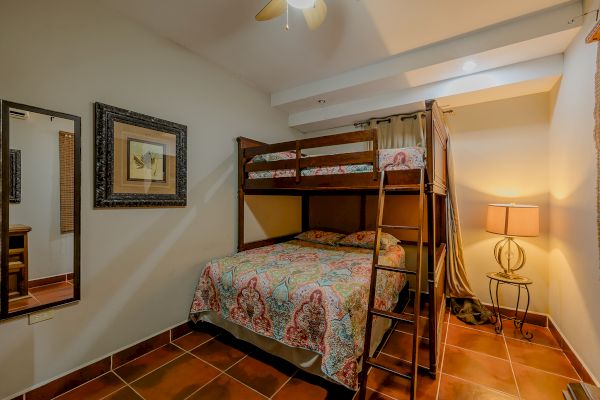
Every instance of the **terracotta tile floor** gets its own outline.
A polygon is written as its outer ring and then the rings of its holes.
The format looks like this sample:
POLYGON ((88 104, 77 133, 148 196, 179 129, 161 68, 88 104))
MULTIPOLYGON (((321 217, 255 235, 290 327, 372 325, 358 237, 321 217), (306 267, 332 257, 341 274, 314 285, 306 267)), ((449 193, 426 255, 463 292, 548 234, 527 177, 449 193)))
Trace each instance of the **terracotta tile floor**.
POLYGON ((64 281, 30 288, 29 292, 30 296, 9 302, 9 312, 16 311, 62 300, 72 298, 74 293, 74 289, 72 281, 64 281))
MULTIPOLYGON (((140 357, 59 397, 59 399, 208 399, 224 400, 233 399, 317 400, 322 399, 353 400, 354 392, 303 372, 284 361, 267 354, 212 327, 205 326, 162 347, 140 357)), ((441 372, 435 381, 424 374, 420 376, 418 387, 419 399, 468 399, 481 400, 512 399, 545 400, 562 399, 561 391, 571 382, 579 380, 577 374, 546 327, 528 326, 534 335, 532 343, 520 339, 510 325, 502 335, 493 334, 490 326, 476 327, 468 326, 448 315, 443 327, 445 331, 441 372)), ((374 369, 369 373, 368 398, 372 400, 408 399, 409 382, 374 369)), ((410 336, 406 334, 406 327, 397 325, 378 357, 381 362, 394 365, 402 365, 402 361, 410 356, 406 344, 410 342, 410 336)), ((426 363, 427 349, 422 348, 421 353, 426 363)))

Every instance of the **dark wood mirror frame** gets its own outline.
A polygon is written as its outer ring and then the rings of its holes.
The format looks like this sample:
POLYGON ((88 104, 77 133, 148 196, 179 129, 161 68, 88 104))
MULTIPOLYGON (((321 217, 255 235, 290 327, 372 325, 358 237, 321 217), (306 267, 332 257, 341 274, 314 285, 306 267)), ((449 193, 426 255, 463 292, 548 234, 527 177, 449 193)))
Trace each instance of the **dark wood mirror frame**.
POLYGON ((52 111, 32 106, 1 100, 0 105, 0 128, 1 132, 0 139, 0 170, 2 195, 1 196, 1 211, 0 230, 1 236, 0 271, 0 319, 12 318, 65 304, 80 301, 80 239, 81 235, 80 226, 81 204, 81 117, 60 112, 52 111), (74 127, 74 212, 73 291, 73 297, 41 305, 9 312, 8 252, 9 244, 8 238, 9 232, 9 114, 10 108, 18 109, 73 121, 74 127))

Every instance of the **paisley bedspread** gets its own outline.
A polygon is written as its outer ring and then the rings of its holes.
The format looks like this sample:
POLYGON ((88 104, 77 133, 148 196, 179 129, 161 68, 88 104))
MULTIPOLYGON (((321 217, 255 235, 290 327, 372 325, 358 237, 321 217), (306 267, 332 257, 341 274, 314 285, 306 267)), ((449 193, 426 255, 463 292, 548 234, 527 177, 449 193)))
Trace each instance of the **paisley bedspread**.
MULTIPOLYGON (((362 355, 367 311, 369 283, 371 270, 372 250, 340 246, 336 247, 293 240, 288 242, 254 249, 211 261, 206 264, 198 283, 190 313, 193 321, 204 311, 216 311, 225 319, 245 327, 254 332, 276 340, 289 346, 307 349, 322 355, 321 369, 330 378, 352 389, 357 389, 358 358, 362 355)), ((379 271, 375 304, 378 309, 391 310, 396 303, 399 293, 406 281, 405 274, 379 271)), ((401 268, 404 264, 405 255, 402 246, 394 245, 381 253, 380 263, 401 268)))

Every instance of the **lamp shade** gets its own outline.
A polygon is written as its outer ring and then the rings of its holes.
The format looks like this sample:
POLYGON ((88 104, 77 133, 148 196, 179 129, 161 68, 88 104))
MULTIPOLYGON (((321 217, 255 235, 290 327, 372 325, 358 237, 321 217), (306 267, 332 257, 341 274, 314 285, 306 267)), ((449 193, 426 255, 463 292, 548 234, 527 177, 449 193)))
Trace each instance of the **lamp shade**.
POLYGON ((497 234, 508 236, 539 236, 539 207, 531 205, 503 204, 489 204, 487 211, 486 231, 497 234))

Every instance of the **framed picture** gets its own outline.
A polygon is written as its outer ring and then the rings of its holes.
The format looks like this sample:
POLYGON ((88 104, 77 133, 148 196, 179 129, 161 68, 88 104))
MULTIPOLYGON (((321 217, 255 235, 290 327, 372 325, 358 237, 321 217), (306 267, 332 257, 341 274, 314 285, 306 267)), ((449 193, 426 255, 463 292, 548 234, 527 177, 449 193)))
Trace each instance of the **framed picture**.
POLYGON ((186 207, 187 176, 186 165, 187 126, 100 103, 95 103, 95 208, 114 207, 186 207))
POLYGON ((11 149, 9 151, 9 203, 21 203, 21 150, 11 149))

